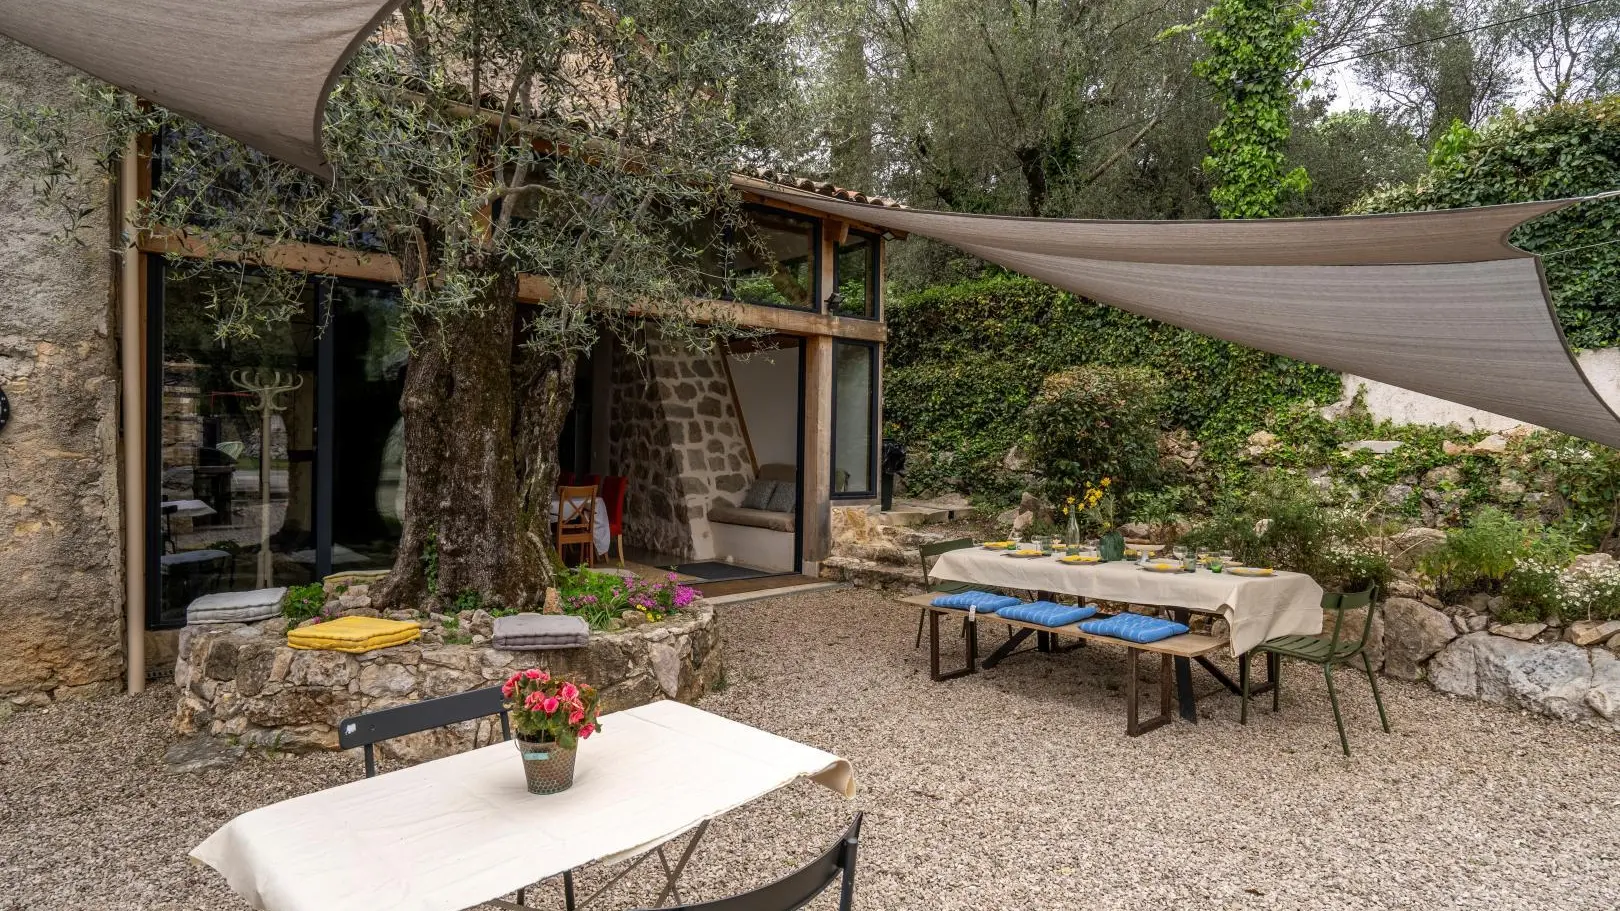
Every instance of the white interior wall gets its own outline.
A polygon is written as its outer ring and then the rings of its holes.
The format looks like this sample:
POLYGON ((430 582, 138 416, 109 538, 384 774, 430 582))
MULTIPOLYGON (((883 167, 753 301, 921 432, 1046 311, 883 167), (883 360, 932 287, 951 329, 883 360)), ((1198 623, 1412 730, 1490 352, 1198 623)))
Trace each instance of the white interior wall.
POLYGON ((799 354, 797 346, 758 352, 744 357, 727 355, 735 391, 758 464, 797 465, 799 354))

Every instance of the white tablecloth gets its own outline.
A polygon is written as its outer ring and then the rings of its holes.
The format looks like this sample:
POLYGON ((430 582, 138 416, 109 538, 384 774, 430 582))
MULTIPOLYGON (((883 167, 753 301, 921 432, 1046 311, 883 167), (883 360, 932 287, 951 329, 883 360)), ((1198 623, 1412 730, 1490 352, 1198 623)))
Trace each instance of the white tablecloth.
POLYGON ((940 556, 930 573, 933 578, 968 583, 982 587, 1051 592, 1123 603, 1183 608, 1222 616, 1229 623, 1232 653, 1239 654, 1267 639, 1285 635, 1312 635, 1322 631, 1321 587, 1307 575, 1283 571, 1266 578, 1250 578, 1201 570, 1195 573, 1157 573, 1144 570, 1132 561, 1077 566, 1061 564, 1051 557, 1025 559, 1009 557, 1003 552, 975 548, 950 551, 940 556))
POLYGON ((254 907, 266 911, 451 911, 468 908, 586 863, 630 858, 805 776, 847 797, 854 793, 850 763, 829 753, 675 702, 665 701, 603 716, 603 731, 580 744, 573 787, 556 795, 529 795, 515 745, 505 742, 289 800, 245 813, 223 826, 190 854, 215 869, 254 907))
MULTIPOLYGON (((607 554, 610 550, 612 537, 605 499, 598 497, 595 502, 595 521, 593 531, 593 547, 598 555, 607 554)), ((554 498, 550 507, 549 516, 554 523, 557 518, 560 498, 554 498)), ((581 503, 581 498, 575 498, 570 501, 576 507, 581 503)))

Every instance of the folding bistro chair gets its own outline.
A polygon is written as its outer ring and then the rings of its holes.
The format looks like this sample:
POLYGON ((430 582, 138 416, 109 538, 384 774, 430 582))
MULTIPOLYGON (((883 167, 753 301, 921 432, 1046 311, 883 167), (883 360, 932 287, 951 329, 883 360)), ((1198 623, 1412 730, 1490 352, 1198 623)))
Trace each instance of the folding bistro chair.
POLYGON ((566 548, 570 546, 581 548, 584 555, 582 562, 588 565, 594 561, 594 532, 596 516, 597 486, 563 486, 558 489, 558 511, 555 529, 555 542, 559 558, 566 562, 566 548))
POLYGON ((1391 730, 1382 702, 1377 679, 1365 650, 1377 592, 1376 585, 1360 593, 1324 593, 1322 608, 1335 614, 1331 635, 1327 638, 1312 636, 1286 636, 1267 640, 1240 656, 1240 685, 1242 692, 1240 723, 1247 724, 1251 654, 1261 653, 1266 655, 1273 684, 1273 712, 1280 710, 1281 668, 1279 659, 1285 657, 1322 666, 1343 752, 1348 758, 1350 751, 1334 684, 1333 667, 1359 657, 1369 680, 1383 731, 1388 734, 1391 730), (1367 611, 1360 636, 1354 641, 1340 641, 1345 612, 1363 608, 1367 611))
POLYGON ((622 569, 624 565, 623 530, 623 519, 626 506, 628 482, 627 478, 620 476, 607 476, 602 479, 601 494, 604 501, 609 524, 610 535, 617 548, 618 564, 622 569))
MULTIPOLYGON (((940 555, 952 551, 974 547, 974 541, 964 538, 926 544, 919 547, 924 582, 928 592, 945 594, 966 591, 973 588, 971 584, 959 582, 936 582, 931 579, 931 570, 940 555)), ((919 648, 928 611, 925 607, 920 611, 914 648, 919 648)))
POLYGON ((760 888, 733 896, 705 902, 673 906, 665 911, 784 911, 797 911, 807 905, 836 881, 840 881, 839 911, 853 911, 856 857, 863 814, 858 813, 840 840, 827 850, 794 873, 760 888))

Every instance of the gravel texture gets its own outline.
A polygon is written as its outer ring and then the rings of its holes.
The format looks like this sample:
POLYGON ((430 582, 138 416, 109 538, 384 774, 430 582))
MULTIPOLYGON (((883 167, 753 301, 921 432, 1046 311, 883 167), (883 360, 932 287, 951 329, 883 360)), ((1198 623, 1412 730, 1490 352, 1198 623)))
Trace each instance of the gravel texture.
MULTIPOLYGON (((941 684, 928 680, 925 652, 911 650, 916 614, 871 592, 843 589, 722 608, 728 686, 701 702, 704 708, 838 753, 854 762, 862 793, 852 803, 802 781, 716 822, 684 877, 689 897, 713 897, 782 875, 836 836, 856 808, 868 812, 859 863, 858 907, 865 909, 1385 909, 1612 909, 1620 904, 1620 738, 1437 694, 1423 686, 1383 682, 1395 735, 1382 735, 1364 679, 1345 674, 1341 693, 1355 757, 1341 758, 1319 673, 1290 666, 1280 716, 1260 709, 1240 728, 1235 698, 1221 691, 1202 702, 1200 725, 1175 724, 1134 740, 1123 736, 1122 649, 1090 647, 1059 656, 1021 655, 986 673, 941 684)), ((243 909, 215 873, 185 861, 186 851, 235 813, 360 776, 358 755, 248 756, 224 767, 174 773, 164 763, 174 691, 160 686, 143 695, 20 713, 0 724, 0 909, 243 909)), ((605 907, 634 907, 655 898, 658 879, 644 868, 631 875, 605 907)), ((585 890, 611 871, 592 870, 579 877, 585 890)), ((1002 633, 988 626, 982 638, 995 645, 1002 633)), ((554 888, 539 897, 558 908, 554 888)), ((1201 692, 1217 686, 1199 672, 1201 692)))

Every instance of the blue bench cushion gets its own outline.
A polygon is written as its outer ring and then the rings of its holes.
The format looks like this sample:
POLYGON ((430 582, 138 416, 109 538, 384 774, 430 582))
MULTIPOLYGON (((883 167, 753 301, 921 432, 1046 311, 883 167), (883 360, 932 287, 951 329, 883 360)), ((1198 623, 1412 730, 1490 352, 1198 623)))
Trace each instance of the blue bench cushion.
POLYGON ((1184 624, 1160 618, 1131 613, 1123 613, 1109 618, 1081 623, 1081 629, 1089 633, 1117 638, 1136 643, 1149 643, 1189 632, 1189 627, 1184 624))
POLYGON ((1018 598, 977 590, 971 590, 963 592, 941 595, 931 602, 933 606, 966 610, 975 607, 979 613, 993 614, 1002 608, 1014 606, 1021 603, 1018 598))
POLYGON ((1051 627, 1065 626, 1076 623, 1096 614, 1099 609, 1096 605, 1074 606, 1063 605, 1048 601, 1039 601, 1011 607, 1006 607, 997 611, 996 615, 1000 618, 1051 627))

